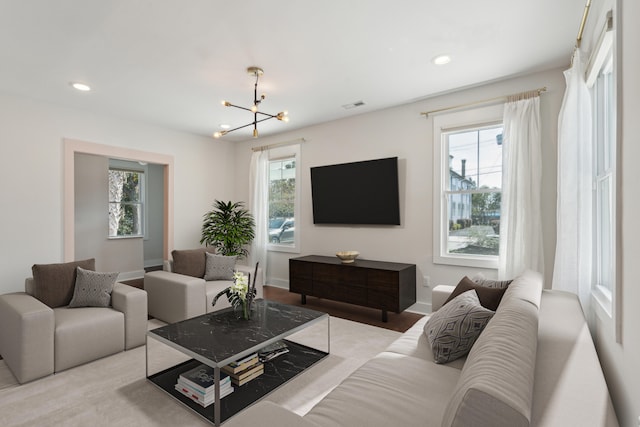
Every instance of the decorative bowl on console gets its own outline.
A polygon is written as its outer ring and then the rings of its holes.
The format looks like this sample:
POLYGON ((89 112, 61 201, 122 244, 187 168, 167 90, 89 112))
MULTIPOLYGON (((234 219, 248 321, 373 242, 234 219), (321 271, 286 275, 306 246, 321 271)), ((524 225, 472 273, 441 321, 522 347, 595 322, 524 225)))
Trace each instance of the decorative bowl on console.
POLYGON ((342 262, 343 263, 353 263, 358 255, 359 255, 359 252, 355 251, 341 251, 336 253, 336 255, 342 262))

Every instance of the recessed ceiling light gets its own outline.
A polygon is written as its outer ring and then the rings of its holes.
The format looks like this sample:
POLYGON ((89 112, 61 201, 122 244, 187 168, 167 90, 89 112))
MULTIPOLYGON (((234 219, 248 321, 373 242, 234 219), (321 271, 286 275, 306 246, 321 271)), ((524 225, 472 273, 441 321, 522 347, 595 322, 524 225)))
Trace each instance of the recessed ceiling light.
POLYGON ((433 58, 432 61, 435 65, 443 65, 447 64, 451 61, 451 57, 448 55, 442 54, 444 55, 439 55, 433 58))
POLYGON ((73 88, 77 90, 86 92, 91 90, 91 87, 86 84, 78 82, 71 82, 70 84, 73 88))

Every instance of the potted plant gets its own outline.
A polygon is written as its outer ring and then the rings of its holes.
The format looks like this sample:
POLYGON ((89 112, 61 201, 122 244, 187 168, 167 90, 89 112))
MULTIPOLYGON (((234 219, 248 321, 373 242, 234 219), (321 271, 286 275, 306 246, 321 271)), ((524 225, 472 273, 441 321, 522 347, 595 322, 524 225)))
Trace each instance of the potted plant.
POLYGON ((227 202, 216 200, 214 202, 214 209, 205 214, 202 229, 202 236, 200 243, 204 243, 208 246, 214 246, 220 255, 244 257, 248 256, 249 252, 246 247, 254 238, 255 221, 250 212, 244 208, 243 202, 227 202))

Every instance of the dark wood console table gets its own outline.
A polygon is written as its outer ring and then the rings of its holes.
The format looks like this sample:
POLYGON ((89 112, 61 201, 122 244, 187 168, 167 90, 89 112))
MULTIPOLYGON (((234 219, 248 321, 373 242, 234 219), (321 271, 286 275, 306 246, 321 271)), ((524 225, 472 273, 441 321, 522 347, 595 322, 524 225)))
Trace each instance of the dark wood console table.
POLYGON ((289 288, 291 292, 301 294, 301 302, 305 304, 307 295, 374 308, 382 310, 382 321, 387 322, 387 311, 401 312, 416 302, 416 264, 361 260, 357 260, 352 263, 343 263, 336 257, 310 255, 289 259, 289 288))

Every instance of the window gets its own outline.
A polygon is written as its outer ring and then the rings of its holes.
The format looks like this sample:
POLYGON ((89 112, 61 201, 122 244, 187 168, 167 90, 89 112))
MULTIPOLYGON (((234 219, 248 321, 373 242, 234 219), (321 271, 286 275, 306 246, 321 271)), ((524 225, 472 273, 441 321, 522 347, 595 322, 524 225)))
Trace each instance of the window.
POLYGON ((129 170, 109 167, 109 237, 113 238, 118 237, 142 237, 144 234, 144 223, 143 219, 144 205, 144 172, 135 170, 129 170))
POLYGON ((300 146, 292 146, 272 150, 269 162, 269 171, 268 232, 268 249, 289 252, 295 251, 298 247, 299 235, 295 228, 296 216, 298 210, 299 188, 298 190, 299 173, 296 161, 300 146))
POLYGON ((502 106, 497 106, 434 117, 434 156, 435 160, 434 221, 434 263, 491 268, 497 268, 500 242, 501 190, 502 180, 502 106))
POLYGON ((615 269, 616 260, 615 253, 616 229, 615 216, 616 178, 616 90, 614 72, 613 36, 611 15, 608 15, 602 38, 590 60, 591 66, 587 75, 587 84, 591 85, 593 121, 594 167, 593 185, 594 191, 594 255, 594 296, 610 317, 612 312, 616 278, 615 269))

